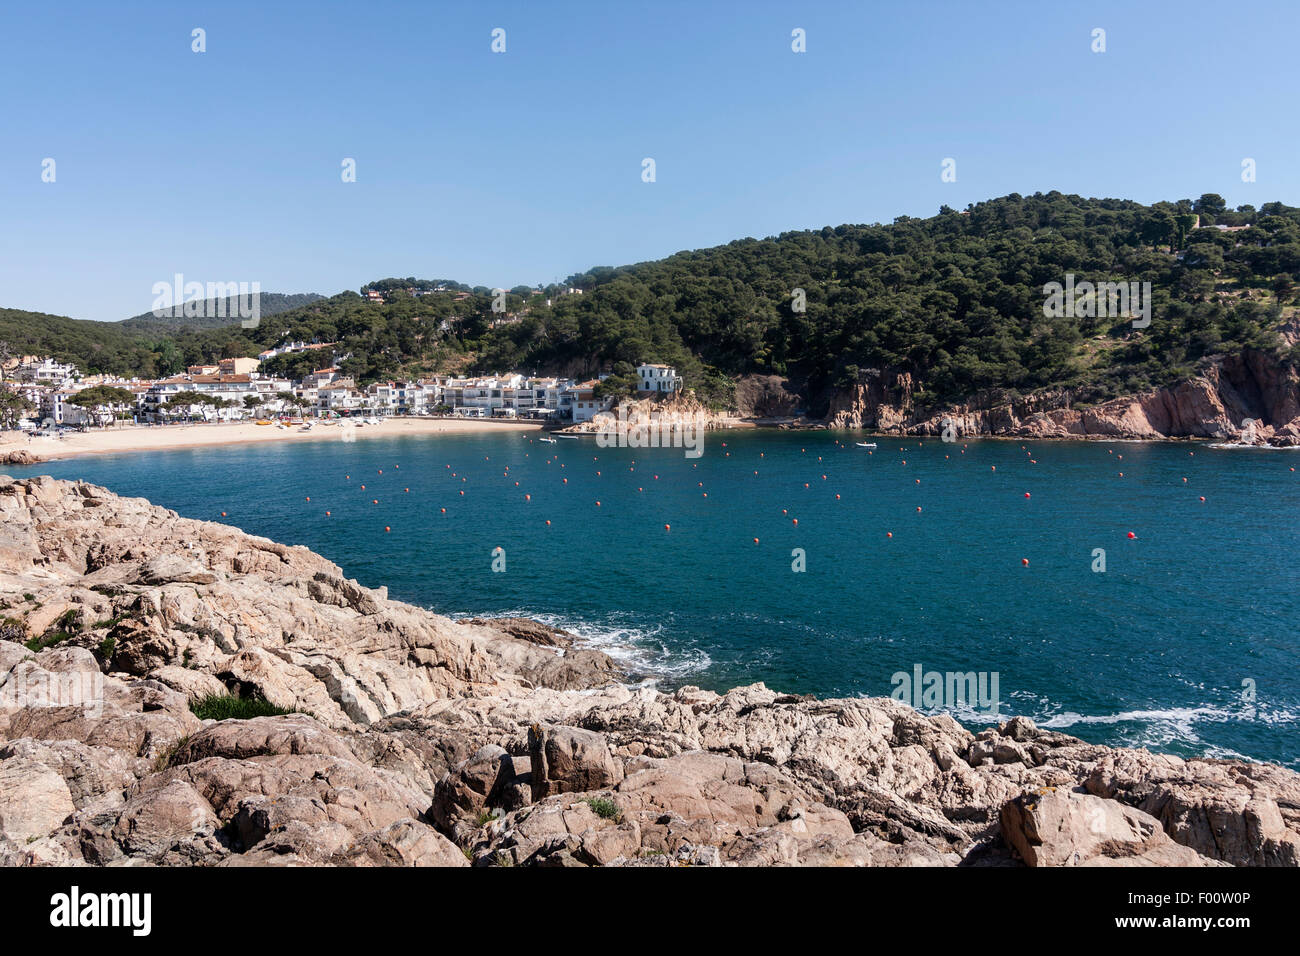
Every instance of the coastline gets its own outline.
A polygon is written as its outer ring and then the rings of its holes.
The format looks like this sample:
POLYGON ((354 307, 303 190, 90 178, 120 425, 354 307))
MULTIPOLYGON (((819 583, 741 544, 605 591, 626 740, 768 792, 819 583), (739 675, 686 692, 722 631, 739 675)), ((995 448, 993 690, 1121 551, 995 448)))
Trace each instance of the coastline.
MULTIPOLYGON (((29 441, 15 432, 6 432, 0 439, 0 459, 10 452, 25 451, 47 461, 89 455, 172 450, 223 445, 306 441, 339 440, 337 426, 315 425, 311 431, 303 432, 298 425, 283 429, 273 426, 260 426, 250 422, 204 423, 157 426, 133 425, 92 430, 62 438, 34 438, 29 441)), ((541 429, 541 424, 506 420, 402 417, 384 419, 380 426, 369 425, 353 430, 357 439, 437 434, 464 434, 497 431, 535 431, 541 429)))
POLYGON ((38 477, 0 480, 0 512, 10 539, 0 551, 0 589, 9 619, 0 643, 0 742, 8 751, 0 866, 81 865, 772 866, 1300 866, 1300 775, 1276 764, 1169 755, 1090 744, 1018 716, 977 732, 890 698, 813 698, 753 684, 718 693, 685 684, 669 693, 634 685, 607 654, 578 646, 575 634, 519 618, 450 619, 346 578, 339 566, 303 546, 288 547, 220 523, 194 520, 90 484, 38 477), (357 795, 340 814, 324 816, 340 786, 357 795))

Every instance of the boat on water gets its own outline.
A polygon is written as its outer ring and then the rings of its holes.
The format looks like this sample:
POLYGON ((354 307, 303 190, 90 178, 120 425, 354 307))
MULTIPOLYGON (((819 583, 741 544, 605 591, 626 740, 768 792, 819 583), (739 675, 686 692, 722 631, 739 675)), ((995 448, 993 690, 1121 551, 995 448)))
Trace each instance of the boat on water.
POLYGON ((541 437, 537 440, 540 442, 549 443, 556 443, 556 439, 551 437, 541 437))
POLYGON ((859 447, 873 449, 877 448, 877 443, 867 443, 859 442, 855 444, 859 447))
POLYGON ((576 434, 570 434, 560 433, 555 437, 566 439, 578 439, 580 436, 576 434))

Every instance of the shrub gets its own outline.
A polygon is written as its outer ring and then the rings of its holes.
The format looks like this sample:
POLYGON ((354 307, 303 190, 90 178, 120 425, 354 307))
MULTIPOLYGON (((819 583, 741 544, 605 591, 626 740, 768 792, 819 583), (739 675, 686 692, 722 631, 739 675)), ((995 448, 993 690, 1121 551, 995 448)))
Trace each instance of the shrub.
POLYGON ((265 716, 279 716, 299 712, 291 709, 282 708, 272 704, 261 697, 238 697, 231 695, 210 695, 190 705, 192 711, 200 720, 248 719, 265 716))
POLYGON ((611 799, 600 797, 589 798, 585 801, 591 808, 596 815, 604 819, 618 820, 621 814, 616 804, 611 799))

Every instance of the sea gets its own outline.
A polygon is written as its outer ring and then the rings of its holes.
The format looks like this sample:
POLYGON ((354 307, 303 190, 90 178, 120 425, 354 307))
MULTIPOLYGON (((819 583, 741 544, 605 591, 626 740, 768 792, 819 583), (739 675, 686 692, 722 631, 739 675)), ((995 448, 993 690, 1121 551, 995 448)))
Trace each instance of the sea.
POLYGON ((392 597, 452 616, 527 616, 561 627, 619 660, 633 681, 721 690, 760 681, 777 691, 821 697, 893 696, 980 729, 1017 715, 1092 742, 1179 754, 1262 760, 1300 766, 1300 452, 1187 443, 916 440, 831 431, 735 430, 709 433, 698 458, 681 448, 601 447, 594 437, 543 443, 536 432, 362 438, 101 455, 3 469, 10 474, 82 479, 206 520, 316 550, 366 586, 387 586, 392 597))

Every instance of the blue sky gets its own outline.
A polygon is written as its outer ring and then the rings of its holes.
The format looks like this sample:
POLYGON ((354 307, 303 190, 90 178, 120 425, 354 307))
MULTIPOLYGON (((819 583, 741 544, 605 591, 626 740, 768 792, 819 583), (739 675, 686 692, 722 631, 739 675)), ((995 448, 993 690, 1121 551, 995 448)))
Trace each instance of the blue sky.
POLYGON ((335 293, 387 275, 448 278, 490 286, 552 281, 595 265, 615 265, 792 229, 920 216, 1013 192, 1059 191, 1151 201, 1219 192, 1233 205, 1279 200, 1300 206, 1300 138, 1294 118, 1300 74, 1287 48, 1300 26, 1295 0, 1259 0, 1244 7, 1214 2, 910 2, 276 3, 50 3, 7 4, 0 21, 0 306, 112 321, 150 309, 153 284, 181 272, 189 281, 259 281, 264 291, 335 293), (1257 182, 1241 182, 1242 158, 1257 160, 1257 182), (191 30, 206 29, 207 53, 191 52, 191 30), (941 161, 956 159, 957 182, 940 182, 941 161), (791 30, 806 30, 807 53, 791 52, 791 30), (343 158, 356 159, 357 182, 340 181, 343 158), (491 52, 491 30, 506 29, 506 53, 491 52), (656 159, 657 182, 641 182, 644 157, 656 159), (1092 53, 1091 31, 1106 29, 1106 53, 1092 53), (56 182, 41 182, 42 159, 56 161, 56 182))

